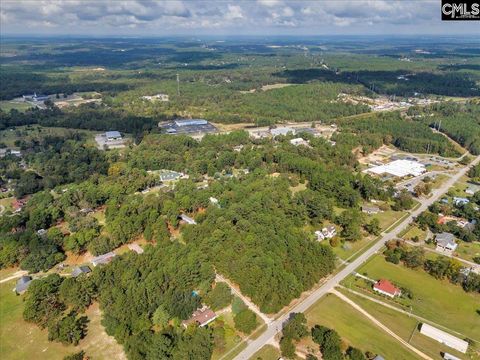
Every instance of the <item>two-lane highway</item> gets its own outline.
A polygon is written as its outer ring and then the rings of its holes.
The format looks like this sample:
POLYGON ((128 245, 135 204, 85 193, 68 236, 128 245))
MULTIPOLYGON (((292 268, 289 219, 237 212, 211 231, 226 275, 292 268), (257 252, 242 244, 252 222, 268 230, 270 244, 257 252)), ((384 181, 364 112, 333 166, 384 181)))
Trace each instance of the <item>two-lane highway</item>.
POLYGON ((247 346, 235 359, 241 360, 245 360, 249 359, 278 333, 281 331, 283 323, 289 318, 292 313, 304 312, 362 264, 377 252, 382 249, 387 241, 397 238, 398 234, 406 228, 411 223, 414 218, 420 214, 447 192, 449 188, 463 176, 465 175, 470 166, 480 162, 480 156, 477 156, 471 164, 461 169, 443 184, 440 188, 433 191, 430 198, 422 200, 422 204, 415 210, 395 228, 389 233, 383 234, 383 237, 377 241, 374 245, 349 264, 342 270, 333 276, 310 295, 285 314, 268 324, 267 330, 262 335, 256 339, 251 341, 247 346))

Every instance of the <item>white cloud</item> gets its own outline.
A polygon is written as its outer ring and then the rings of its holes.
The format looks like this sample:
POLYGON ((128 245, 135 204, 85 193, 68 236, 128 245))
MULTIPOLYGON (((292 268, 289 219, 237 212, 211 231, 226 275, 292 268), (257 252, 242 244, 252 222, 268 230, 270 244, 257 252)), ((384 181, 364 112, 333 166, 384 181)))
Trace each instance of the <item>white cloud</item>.
POLYGON ((237 5, 228 5, 227 7, 227 11, 225 15, 225 19, 230 20, 239 19, 243 18, 243 13, 241 7, 237 5))
POLYGON ((221 29, 223 33, 239 34, 289 33, 294 26, 299 33, 330 34, 337 32, 342 33, 360 34, 364 31, 382 34, 391 33, 401 33, 430 32, 434 29, 446 33, 451 29, 469 29, 472 34, 475 29, 475 22, 464 22, 460 24, 442 23, 439 18, 439 5, 437 0, 416 1, 412 0, 300 1, 284 0, 231 1, 231 2, 209 0, 203 1, 191 1, 171 0, 167 1, 145 0, 107 0, 95 1, 73 0, 38 0, 33 4, 33 0, 0 0, 2 4, 0 11, 0 24, 2 33, 50 33, 52 27, 61 28, 63 33, 126 34, 133 29, 139 34, 163 34, 191 33, 192 29, 206 33, 212 28, 221 29))

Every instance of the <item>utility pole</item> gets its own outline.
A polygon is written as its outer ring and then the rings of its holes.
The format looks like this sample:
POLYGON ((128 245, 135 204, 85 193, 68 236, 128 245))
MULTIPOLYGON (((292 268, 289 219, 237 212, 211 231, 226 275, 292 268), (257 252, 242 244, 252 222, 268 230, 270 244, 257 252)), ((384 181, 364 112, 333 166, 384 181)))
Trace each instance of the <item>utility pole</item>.
POLYGON ((180 86, 179 88, 180 82, 179 75, 177 72, 176 76, 177 86, 177 94, 179 97, 180 93, 180 86))

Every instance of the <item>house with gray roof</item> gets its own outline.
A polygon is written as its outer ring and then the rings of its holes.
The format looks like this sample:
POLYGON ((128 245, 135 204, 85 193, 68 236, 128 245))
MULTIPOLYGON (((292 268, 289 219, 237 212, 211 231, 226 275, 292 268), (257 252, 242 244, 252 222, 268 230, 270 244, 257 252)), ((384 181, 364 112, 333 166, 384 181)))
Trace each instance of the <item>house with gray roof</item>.
POLYGON ((458 245, 455 241, 455 237, 452 233, 442 232, 444 233, 437 234, 435 238, 436 242, 436 250, 444 252, 451 253, 456 250, 456 249, 458 245))
POLYGON ((91 270, 88 266, 84 265, 85 266, 79 266, 74 268, 72 272, 72 277, 77 277, 82 274, 86 274, 91 272, 91 270))
POLYGON ((103 264, 107 264, 113 260, 113 258, 117 255, 113 252, 109 252, 109 253, 104 254, 96 257, 91 260, 92 265, 95 267, 98 265, 103 264))
POLYGON ((18 280, 16 284, 15 291, 17 294, 21 294, 27 290, 30 285, 32 281, 32 277, 30 276, 25 275, 18 279, 18 280))

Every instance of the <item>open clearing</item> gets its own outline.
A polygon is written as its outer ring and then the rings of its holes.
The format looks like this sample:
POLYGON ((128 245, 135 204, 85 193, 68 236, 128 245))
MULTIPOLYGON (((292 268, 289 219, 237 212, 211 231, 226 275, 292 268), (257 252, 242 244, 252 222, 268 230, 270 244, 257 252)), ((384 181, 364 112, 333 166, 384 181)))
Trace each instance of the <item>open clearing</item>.
MULTIPOLYGON (((372 295, 392 304, 402 306, 406 309, 412 309, 412 313, 466 335, 474 339, 480 339, 480 317, 476 312, 480 303, 480 294, 468 293, 463 290, 461 286, 455 285, 446 280, 437 280, 422 270, 413 270, 400 265, 396 265, 385 261, 383 256, 377 255, 368 262, 357 271, 373 279, 386 278, 401 287, 409 289, 413 295, 413 300, 403 299, 392 301, 376 295, 372 295)), ((372 294, 371 284, 367 284, 362 280, 351 276, 344 280, 343 284, 347 287, 351 287, 359 291, 367 291, 372 294)))
POLYGON ((15 141, 18 140, 30 141, 33 139, 38 139, 42 138, 46 136, 64 136, 75 132, 80 133, 86 134, 88 138, 93 138, 94 131, 72 129, 56 127, 45 127, 38 125, 28 125, 24 126, 19 126, 13 129, 8 130, 0 132, 0 143, 4 143, 7 147, 11 147, 15 148, 15 141))
POLYGON ((278 349, 271 345, 265 345, 263 348, 256 353, 254 355, 251 359, 254 360, 278 360, 281 356, 280 352, 278 349))
POLYGON ((24 102, 10 101, 0 101, 0 109, 3 111, 8 112, 13 109, 23 112, 27 110, 33 106, 29 104, 24 102))
MULTIPOLYGON (((363 352, 368 351, 382 355, 385 359, 416 359, 416 356, 394 339, 373 324, 363 315, 333 294, 327 294, 305 313, 309 328, 317 324, 323 325, 336 330, 343 339, 347 341, 350 345, 361 349, 363 352)), ((318 346, 310 340, 305 344, 313 348, 318 348, 318 346)))
POLYGON ((346 291, 340 291, 387 327, 404 340, 408 342, 413 346, 435 359, 441 358, 440 352, 448 352, 461 358, 464 355, 447 346, 440 343, 421 334, 420 333, 417 328, 420 322, 413 318, 361 297, 346 291))
POLYGON ((5 360, 22 360, 26 359, 47 360, 61 360, 65 356, 83 350, 95 360, 126 359, 122 347, 115 342, 114 338, 106 334, 101 323, 101 315, 97 304, 93 305, 85 312, 89 319, 87 336, 76 346, 71 345, 66 346, 56 342, 49 342, 47 338, 48 334, 47 330, 42 330, 35 325, 25 322, 22 317, 23 309, 23 296, 17 296, 12 290, 15 285, 15 280, 0 284, 0 359, 5 360))

